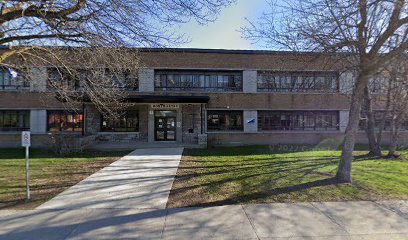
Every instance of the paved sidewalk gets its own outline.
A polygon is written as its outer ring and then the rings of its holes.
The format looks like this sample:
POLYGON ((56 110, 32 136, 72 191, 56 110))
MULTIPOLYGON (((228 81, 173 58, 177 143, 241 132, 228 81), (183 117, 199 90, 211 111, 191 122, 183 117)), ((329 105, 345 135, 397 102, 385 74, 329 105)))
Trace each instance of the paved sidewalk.
POLYGON ((176 174, 183 150, 183 148, 157 148, 153 149, 138 149, 94 174, 60 194, 54 198, 40 206, 36 209, 67 209, 90 208, 139 208, 164 209, 176 174))
POLYGON ((98 209, 40 210, 9 212, 0 212, 0 240, 49 239, 277 239, 332 239, 336 240, 351 239, 376 240, 408 239, 408 201, 398 201, 396 202, 340 202, 318 203, 272 204, 238 205, 202 208, 158 209, 98 209))

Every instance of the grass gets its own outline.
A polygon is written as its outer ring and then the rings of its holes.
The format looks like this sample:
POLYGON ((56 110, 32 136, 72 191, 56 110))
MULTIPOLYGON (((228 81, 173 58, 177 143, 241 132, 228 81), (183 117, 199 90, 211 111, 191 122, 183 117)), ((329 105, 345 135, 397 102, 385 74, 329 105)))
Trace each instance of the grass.
POLYGON ((31 201, 25 204, 25 153, 23 148, 19 149, 0 149, 0 209, 31 209, 50 199, 59 193, 82 180, 88 176, 123 156, 128 152, 87 152, 74 154, 66 157, 60 157, 49 151, 36 149, 32 150, 30 154, 30 175, 31 201))
POLYGON ((387 199, 408 199, 408 151, 404 150, 400 159, 370 159, 362 156, 368 152, 356 151, 352 174, 354 183, 348 184, 338 184, 334 178, 340 156, 340 151, 299 151, 299 148, 289 148, 295 151, 283 151, 265 146, 248 146, 246 147, 231 147, 207 150, 185 150, 169 200, 168 207, 204 206, 244 203, 293 202, 316 201, 372 200, 387 199))

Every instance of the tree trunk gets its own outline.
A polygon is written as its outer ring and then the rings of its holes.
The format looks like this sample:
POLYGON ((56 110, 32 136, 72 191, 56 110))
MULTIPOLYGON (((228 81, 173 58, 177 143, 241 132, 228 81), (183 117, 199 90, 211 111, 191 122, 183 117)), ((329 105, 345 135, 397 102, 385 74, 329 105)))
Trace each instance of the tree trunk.
POLYGON ((365 86, 364 95, 364 110, 366 114, 367 118, 366 132, 368 141, 369 143, 369 155, 373 156, 377 156, 381 157, 381 149, 380 144, 377 140, 377 138, 375 132, 375 121, 373 112, 372 107, 372 100, 370 94, 369 88, 365 86))
POLYGON ((349 119, 345 134, 344 142, 343 142, 341 158, 339 164, 337 172, 336 177, 339 182, 352 182, 351 173, 351 167, 352 163, 355 140, 355 136, 357 132, 360 118, 360 113, 362 102, 364 95, 364 90, 367 85, 368 77, 366 73, 360 72, 356 80, 356 82, 351 100, 349 119))
POLYGON ((397 157, 396 151, 397 149, 398 135, 399 131, 398 127, 394 118, 393 119, 391 122, 391 138, 390 140, 388 156, 386 157, 393 158, 397 157))
POLYGON ((382 138, 382 134, 385 127, 387 116, 388 118, 388 112, 390 108, 391 100, 392 81, 389 78, 388 83, 386 99, 386 104, 385 111, 383 112, 381 121, 379 125, 379 130, 377 136, 377 141, 381 146, 382 138))

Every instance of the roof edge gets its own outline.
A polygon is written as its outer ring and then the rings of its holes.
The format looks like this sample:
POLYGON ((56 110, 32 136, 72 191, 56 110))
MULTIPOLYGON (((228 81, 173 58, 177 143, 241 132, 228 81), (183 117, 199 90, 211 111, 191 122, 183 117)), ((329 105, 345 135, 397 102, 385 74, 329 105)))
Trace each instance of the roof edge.
MULTIPOLYGON (((303 55, 320 55, 324 54, 331 55, 349 55, 353 53, 349 52, 334 52, 312 51, 299 51, 277 50, 261 50, 239 49, 221 49, 213 48, 215 49, 203 48, 162 48, 156 47, 158 48, 134 47, 130 47, 127 49, 133 49, 140 52, 167 52, 172 53, 170 52, 183 53, 207 53, 230 54, 285 54, 292 55, 296 54, 303 55)), ((47 47, 53 47, 65 49, 76 49, 87 48, 85 47, 61 46, 44 46, 47 47)), ((10 47, 6 45, 0 45, 0 49, 6 49, 10 47)), ((14 48, 23 47, 28 47, 22 45, 20 46, 14 46, 14 48)))

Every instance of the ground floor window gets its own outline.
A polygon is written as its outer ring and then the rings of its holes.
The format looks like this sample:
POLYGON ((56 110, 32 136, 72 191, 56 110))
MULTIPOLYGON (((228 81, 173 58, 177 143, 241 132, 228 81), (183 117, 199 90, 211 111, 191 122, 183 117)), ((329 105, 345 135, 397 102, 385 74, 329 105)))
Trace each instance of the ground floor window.
POLYGON ((0 131, 22 131, 29 130, 30 128, 30 111, 23 111, 5 110, 1 110, 0 113, 0 131))
POLYGON ((110 119, 103 117, 101 123, 102 123, 101 130, 104 132, 138 132, 139 130, 139 112, 137 111, 127 111, 123 113, 122 113, 120 117, 115 119, 110 119))
MULTIPOLYGON (((387 131, 391 131, 392 129, 392 123, 391 125, 392 119, 392 114, 385 111, 379 110, 375 111, 373 111, 373 113, 375 124, 375 129, 379 131, 380 125, 381 125, 384 118, 385 118, 384 126, 383 130, 387 131)), ((360 122, 359 124, 360 130, 366 130, 368 120, 367 118, 367 114, 363 111, 360 116, 360 122)), ((400 123, 398 123, 399 130, 403 130, 404 131, 408 130, 408 120, 404 120, 400 123)))
POLYGON ((47 131, 52 132, 81 132, 83 128, 83 114, 81 113, 71 111, 59 110, 51 110, 53 111, 48 111, 47 114, 48 120, 47 131))
POLYGON ((241 111, 231 111, 209 110, 207 113, 207 130, 210 131, 220 131, 239 130, 237 131, 243 130, 243 116, 242 118, 243 112, 241 111))
POLYGON ((288 131, 324 131, 339 130, 339 111, 258 111, 258 130, 261 131, 279 130, 288 131))

